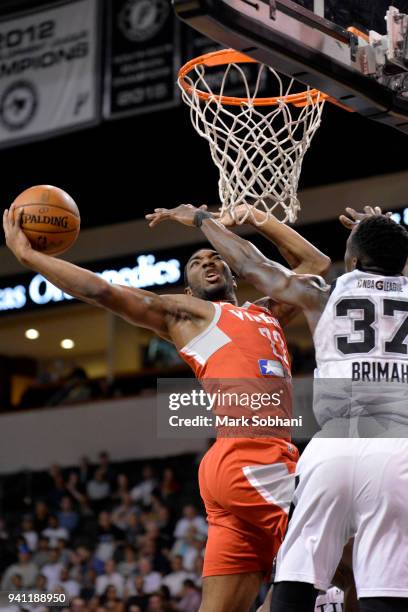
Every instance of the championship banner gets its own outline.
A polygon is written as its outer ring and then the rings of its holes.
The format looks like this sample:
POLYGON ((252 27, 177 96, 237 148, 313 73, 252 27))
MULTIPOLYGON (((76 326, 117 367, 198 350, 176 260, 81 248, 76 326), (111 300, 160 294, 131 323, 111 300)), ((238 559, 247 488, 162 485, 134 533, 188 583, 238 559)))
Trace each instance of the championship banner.
POLYGON ((104 117, 110 119, 172 107, 179 104, 180 98, 176 83, 178 70, 180 66, 179 49, 179 24, 171 5, 171 0, 109 0, 108 39, 108 51, 106 64, 104 110, 104 117))
POLYGON ((100 26, 99 22, 100 0, 66 0, 51 7, 27 11, 0 21, 0 147, 7 146, 41 138, 97 123, 100 119, 99 102, 100 60, 99 38, 100 26))

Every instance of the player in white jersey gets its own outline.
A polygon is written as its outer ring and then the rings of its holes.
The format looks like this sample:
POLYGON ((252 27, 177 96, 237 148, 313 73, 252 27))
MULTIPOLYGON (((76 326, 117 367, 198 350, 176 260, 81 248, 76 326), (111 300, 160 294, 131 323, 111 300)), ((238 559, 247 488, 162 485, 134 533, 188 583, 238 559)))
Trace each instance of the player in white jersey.
MULTIPOLYGON (((373 216, 356 225, 348 241, 345 261, 348 272, 332 288, 314 328, 318 380, 315 389, 315 413, 322 430, 321 436, 310 443, 299 463, 300 483, 295 496, 296 508, 284 543, 279 553, 273 612, 312 610, 308 603, 295 603, 291 608, 285 605, 290 589, 312 595, 311 587, 327 589, 346 539, 355 536, 353 566, 361 610, 376 612, 408 610, 408 523, 405 515, 408 502, 408 441, 405 437, 408 423, 408 279, 402 276, 408 253, 408 234, 402 227, 383 216, 373 216)), ((313 310, 309 307, 306 312, 313 331, 313 310)))
POLYGON ((249 242, 233 234, 215 219, 202 217, 201 229, 214 247, 240 276, 277 301, 302 307, 314 337, 319 376, 330 377, 333 391, 326 380, 323 392, 320 383, 316 417, 327 437, 312 440, 300 460, 300 482, 296 495, 297 503, 284 544, 280 550, 272 606, 273 612, 313 612, 318 590, 327 591, 348 539, 354 537, 353 565, 361 612, 408 612, 408 439, 401 436, 387 439, 373 438, 363 435, 399 435, 398 427, 408 425, 408 401, 404 412, 404 397, 408 397, 408 279, 402 275, 408 256, 408 231, 385 216, 367 217, 354 227, 348 242, 345 260, 347 272, 332 289, 321 277, 296 274, 267 258, 249 242), (351 388, 351 382, 356 385, 357 397, 351 388), (401 387, 406 394, 401 400, 401 387))

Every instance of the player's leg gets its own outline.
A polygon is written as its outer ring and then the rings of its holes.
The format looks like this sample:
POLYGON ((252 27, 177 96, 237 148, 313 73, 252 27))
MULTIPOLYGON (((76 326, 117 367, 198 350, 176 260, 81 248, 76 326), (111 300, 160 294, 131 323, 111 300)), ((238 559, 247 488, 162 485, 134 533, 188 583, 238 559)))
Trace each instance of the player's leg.
POLYGON ((199 475, 200 490, 206 509, 209 528, 204 560, 202 602, 199 612, 248 612, 258 593, 265 573, 260 567, 253 550, 254 545, 247 533, 251 528, 220 505, 217 494, 219 487, 226 487, 228 467, 228 462, 224 461, 223 448, 222 442, 217 442, 206 455, 200 464, 199 475))
MULTIPOLYGON (((349 541, 344 550, 342 559, 338 567, 332 583, 344 592, 344 605, 343 603, 344 612, 359 612, 359 608, 352 567, 352 560, 353 540, 349 541)), ((272 607, 271 609, 273 587, 272 585, 263 604, 258 608, 257 612, 276 612, 272 607)))
POLYGON ((344 592, 344 612, 358 612, 359 608, 355 583, 354 578, 352 561, 353 553, 353 546, 354 540, 350 540, 345 547, 342 558, 333 579, 333 584, 339 588, 344 592))
POLYGON ((316 594, 315 588, 326 592, 330 585, 342 556, 344 547, 350 537, 350 515, 352 500, 353 465, 347 447, 348 440, 336 441, 334 449, 333 440, 319 439, 311 442, 302 456, 298 470, 300 481, 295 496, 296 506, 283 544, 278 554, 275 585, 272 597, 272 612, 280 612, 286 609, 296 611, 313 611, 316 594))
POLYGON ((270 588, 262 605, 258 608, 256 612, 270 612, 271 608, 272 595, 273 589, 273 584, 270 588))
POLYGON ((313 584, 300 582, 286 581, 275 583, 273 590, 272 599, 270 608, 271 612, 314 612, 315 608, 316 599, 318 595, 318 590, 314 588, 313 584))
POLYGON ((201 494, 205 502, 209 525, 209 530, 204 563, 204 583, 202 611, 220 612, 224 610, 248 610, 255 600, 263 578, 270 576, 273 559, 283 538, 287 523, 287 514, 294 489, 294 475, 296 452, 292 453, 286 444, 281 449, 258 443, 253 449, 249 442, 244 450, 236 448, 231 440, 218 440, 215 447, 206 456, 202 463, 199 474, 201 494), (259 464, 266 455, 271 461, 278 459, 277 463, 265 465, 259 464), (246 465, 247 459, 252 464, 246 465), (261 458, 256 457, 258 451, 261 458))
POLYGON ((213 507, 209 515, 209 529, 204 562, 202 603, 199 612, 248 612, 255 600, 265 576, 265 570, 261 568, 256 556, 257 542, 252 536, 253 528, 222 509, 216 512, 213 507))
MULTIPOLYGON (((276 585, 272 585, 262 605, 258 608, 257 612, 275 612, 276 609, 279 610, 280 600, 283 599, 283 606, 281 609, 286 611, 288 610, 287 605, 291 597, 302 598, 301 604, 308 606, 305 608, 308 612, 310 609, 314 610, 314 605, 316 600, 317 592, 314 588, 312 590, 314 594, 310 594, 310 586, 312 585, 306 585, 308 593, 307 592, 305 600, 305 595, 302 591, 300 583, 277 583, 276 585), (275 603, 272 608, 272 595, 275 587, 278 587, 280 593, 275 593, 275 603), (290 592, 285 596, 285 591, 286 587, 290 592), (309 593, 310 595, 310 600, 308 599, 309 593)), ((295 610, 299 610, 299 601, 294 601, 296 606, 295 610)))
POLYGON ((408 600, 405 598, 366 598, 360 600, 360 612, 406 612, 408 608, 408 600))
POLYGON ((353 579, 349 586, 344 589, 344 605, 343 603, 344 612, 359 612, 359 606, 355 584, 353 579))
POLYGON ((263 530, 254 525, 247 522, 218 505, 207 493, 205 497, 209 526, 207 543, 205 553, 203 573, 203 594, 200 612, 247 612, 255 600, 263 580, 271 572, 273 556, 277 546, 276 539, 272 533, 266 536, 263 530))
POLYGON ((202 603, 200 608, 200 612, 248 612, 256 598, 262 583, 264 577, 262 572, 253 572, 253 573, 229 575, 223 576, 211 576, 203 579, 203 584, 202 603))
POLYGON ((408 610, 408 537, 407 518, 408 496, 408 439, 389 439, 380 440, 360 440, 360 454, 356 476, 356 488, 355 511, 357 532, 354 541, 353 564, 356 584, 361 610, 365 611, 382 612, 408 610))

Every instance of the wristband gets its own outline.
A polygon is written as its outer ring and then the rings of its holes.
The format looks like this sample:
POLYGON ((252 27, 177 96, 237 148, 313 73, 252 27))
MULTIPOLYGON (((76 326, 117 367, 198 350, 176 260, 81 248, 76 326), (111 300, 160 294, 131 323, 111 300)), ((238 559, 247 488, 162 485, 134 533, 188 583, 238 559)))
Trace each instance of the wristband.
POLYGON ((194 224, 197 228, 200 228, 204 220, 208 218, 212 218, 212 213, 205 211, 200 210, 195 214, 193 222, 194 224))

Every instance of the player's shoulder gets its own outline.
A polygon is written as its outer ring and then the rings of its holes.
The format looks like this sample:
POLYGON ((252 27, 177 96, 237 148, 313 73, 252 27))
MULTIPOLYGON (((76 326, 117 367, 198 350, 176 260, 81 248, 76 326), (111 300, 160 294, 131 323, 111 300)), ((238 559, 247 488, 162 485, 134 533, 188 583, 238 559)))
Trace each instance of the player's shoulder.
POLYGON ((183 304, 189 303, 200 304, 202 303, 207 304, 212 302, 184 293, 178 293, 172 294, 160 294, 160 298, 176 303, 183 304))
POLYGON ((174 314, 181 313, 189 313, 194 316, 202 317, 206 318, 213 317, 217 310, 217 306, 213 302, 199 298, 186 294, 160 294, 160 298, 164 300, 171 305, 174 314))
POLYGON ((189 301, 194 301, 198 299, 193 297, 186 294, 181 294, 175 293, 177 294, 160 294, 160 298, 163 299, 176 303, 185 303, 189 301))

